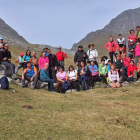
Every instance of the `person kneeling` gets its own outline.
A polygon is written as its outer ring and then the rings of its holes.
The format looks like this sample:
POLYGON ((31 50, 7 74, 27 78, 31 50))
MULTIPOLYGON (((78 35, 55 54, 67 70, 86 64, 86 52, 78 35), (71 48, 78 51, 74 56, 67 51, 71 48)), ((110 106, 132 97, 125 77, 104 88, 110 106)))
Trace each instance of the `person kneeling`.
POLYGON ((73 89, 77 90, 78 85, 77 87, 78 74, 77 69, 76 71, 72 65, 69 66, 69 70, 67 74, 67 75, 70 85, 71 89, 73 89))
POLYGON ((110 70, 108 74, 110 82, 109 85, 113 88, 119 88, 120 87, 119 78, 119 74, 117 70, 116 71, 116 67, 115 64, 111 64, 111 72, 110 70))
POLYGON ((30 81, 30 82, 34 81, 33 86, 31 87, 33 91, 34 90, 37 84, 38 78, 37 71, 36 67, 32 66, 30 62, 27 62, 27 68, 25 68, 22 74, 22 87, 25 87, 25 80, 30 81))
POLYGON ((43 68, 40 72, 40 80, 43 82, 48 82, 49 83, 49 87, 50 91, 53 91, 54 90, 54 86, 53 83, 54 85, 54 80, 50 79, 49 76, 49 71, 48 67, 49 69, 49 65, 50 64, 46 63, 44 69, 43 68))

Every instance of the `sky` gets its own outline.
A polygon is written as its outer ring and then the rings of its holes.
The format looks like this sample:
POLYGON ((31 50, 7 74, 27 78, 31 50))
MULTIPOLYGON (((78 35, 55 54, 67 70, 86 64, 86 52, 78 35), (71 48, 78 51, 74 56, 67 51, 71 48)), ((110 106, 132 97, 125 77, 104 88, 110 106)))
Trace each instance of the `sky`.
POLYGON ((70 49, 74 43, 77 43, 89 33, 96 30, 101 29, 106 25, 114 18, 125 10, 138 8, 139 0, 82 0, 0 0, 0 17, 10 26, 14 29, 30 43, 35 44, 45 44, 50 45, 55 47, 59 46, 70 49))

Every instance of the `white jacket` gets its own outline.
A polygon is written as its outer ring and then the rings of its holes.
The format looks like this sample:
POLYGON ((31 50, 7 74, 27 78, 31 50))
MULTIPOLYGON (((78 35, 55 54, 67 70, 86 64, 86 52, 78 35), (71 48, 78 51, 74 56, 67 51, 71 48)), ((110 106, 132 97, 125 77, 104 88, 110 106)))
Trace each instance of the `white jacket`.
POLYGON ((93 61, 91 60, 95 61, 97 60, 92 57, 96 57, 97 58, 98 57, 98 53, 96 49, 91 50, 91 49, 87 51, 88 59, 89 61, 93 61))

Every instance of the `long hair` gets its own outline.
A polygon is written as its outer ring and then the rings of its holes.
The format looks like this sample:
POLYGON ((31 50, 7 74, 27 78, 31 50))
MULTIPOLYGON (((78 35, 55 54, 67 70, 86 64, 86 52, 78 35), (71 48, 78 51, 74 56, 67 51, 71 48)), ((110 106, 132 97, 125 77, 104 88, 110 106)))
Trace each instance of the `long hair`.
POLYGON ((73 65, 70 65, 68 69, 69 73, 70 72, 70 68, 73 68, 74 71, 76 69, 74 69, 73 65))
POLYGON ((31 56, 31 51, 29 50, 26 51, 26 56, 28 56, 28 51, 29 53, 30 58, 31 56))

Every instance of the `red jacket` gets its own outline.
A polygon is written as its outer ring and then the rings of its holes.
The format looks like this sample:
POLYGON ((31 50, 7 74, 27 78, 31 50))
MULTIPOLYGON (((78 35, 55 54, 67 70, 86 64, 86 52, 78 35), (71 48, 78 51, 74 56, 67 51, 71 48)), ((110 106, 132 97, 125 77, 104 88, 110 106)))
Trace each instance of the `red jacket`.
POLYGON ((127 73, 128 76, 132 75, 133 76, 134 75, 134 71, 138 69, 137 68, 135 65, 131 66, 131 64, 128 68, 127 73))
POLYGON ((62 52, 57 52, 56 55, 58 61, 64 61, 64 58, 66 58, 66 54, 65 53, 61 51, 62 52))
POLYGON ((124 63, 124 67, 129 66, 130 66, 130 58, 128 57, 124 58, 126 59, 122 59, 123 63, 124 63))
MULTIPOLYGON (((128 37, 128 39, 135 41, 134 42, 135 44, 137 36, 135 34, 131 35, 131 33, 128 37)), ((130 42, 129 43, 130 45, 130 42)))
POLYGON ((119 46, 114 40, 113 42, 109 42, 105 45, 105 49, 109 50, 109 52, 115 52, 119 50, 119 46))

